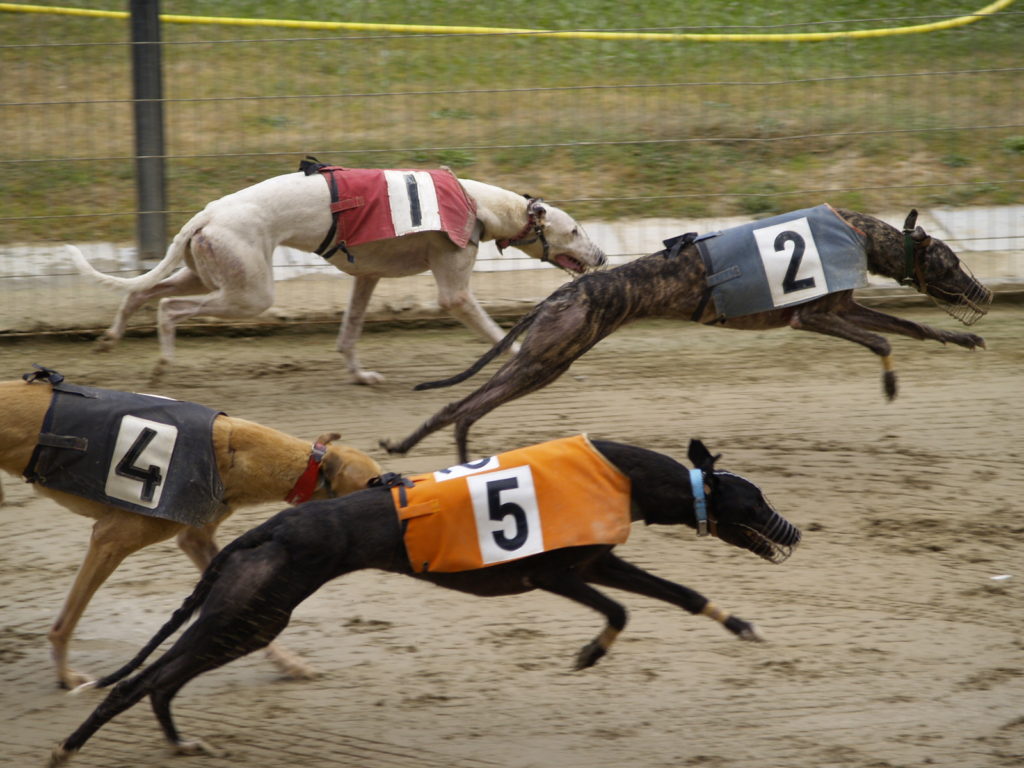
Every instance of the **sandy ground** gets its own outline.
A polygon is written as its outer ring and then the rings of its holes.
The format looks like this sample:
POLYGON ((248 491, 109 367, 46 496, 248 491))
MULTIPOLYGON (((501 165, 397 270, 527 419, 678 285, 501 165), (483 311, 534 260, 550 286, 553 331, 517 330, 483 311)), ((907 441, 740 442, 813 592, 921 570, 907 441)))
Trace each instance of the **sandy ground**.
MULTIPOLYGON (((540 593, 488 600, 464 596, 391 574, 364 572, 330 583, 301 606, 282 640, 323 672, 312 682, 283 681, 259 654, 199 678, 175 699, 179 726, 225 750, 225 758, 171 757, 147 705, 136 706, 101 730, 72 765, 111 768, 282 766, 585 768, 611 766, 741 768, 1015 767, 1024 763, 1024 581, 1021 377, 1024 306, 999 304, 977 327, 991 347, 982 353, 894 338, 902 394, 890 405, 881 396, 880 366, 871 354, 842 341, 785 331, 747 333, 658 321, 625 328, 603 342, 553 386, 491 413, 472 432, 473 453, 482 454, 582 431, 683 456, 691 435, 724 454, 722 465, 756 481, 806 538, 789 562, 776 567, 718 541, 695 539, 692 530, 637 527, 621 554, 661 575, 694 587, 761 628, 768 643, 740 643, 712 622, 636 596, 618 594, 631 611, 631 623, 611 654, 585 673, 569 671, 575 653, 601 626, 599 615, 562 599, 540 593)), ((459 371, 485 349, 461 328, 391 328, 367 334, 361 349, 366 363, 390 377, 374 390, 346 384, 330 333, 180 339, 181 366, 157 389, 310 438, 331 428, 396 471, 429 470, 454 463, 450 431, 431 436, 412 455, 396 460, 378 455, 377 439, 402 436, 442 404, 470 388, 412 393, 412 384, 459 371)), ((43 765, 51 747, 85 717, 102 694, 65 695, 55 685, 44 636, 83 553, 90 522, 57 508, 8 475, 7 505, 0 509, 0 764, 43 765)), ((95 674, 109 672, 132 655, 178 604, 197 578, 190 563, 169 541, 133 556, 96 595, 73 641, 72 663, 95 674)), ((94 355, 88 342, 35 338, 0 344, 0 378, 15 378, 38 361, 81 383, 148 391, 147 372, 157 356, 154 338, 132 338, 109 355, 94 355)), ((224 525, 225 538, 236 535, 277 509, 273 506, 241 512, 224 525)), ((916 320, 954 327, 938 310, 903 310, 916 320)))

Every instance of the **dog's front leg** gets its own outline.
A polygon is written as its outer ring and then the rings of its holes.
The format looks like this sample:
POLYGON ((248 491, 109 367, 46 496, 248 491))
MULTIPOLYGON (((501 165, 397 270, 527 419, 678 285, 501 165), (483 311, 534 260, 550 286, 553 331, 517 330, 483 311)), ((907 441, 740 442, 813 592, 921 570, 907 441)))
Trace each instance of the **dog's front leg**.
POLYGON ((877 311, 855 303, 851 308, 843 312, 844 317, 859 327, 872 331, 896 333, 919 340, 934 340, 943 343, 952 343, 969 349, 986 348, 984 338, 972 333, 958 332, 935 328, 925 324, 919 324, 909 320, 877 311))
MULTIPOLYGON (((470 246, 458 254, 444 260, 431 260, 431 268, 438 287, 438 302, 441 310, 449 314, 478 335, 494 343, 501 341, 506 333, 485 311, 471 290, 470 281, 477 248, 470 246)), ((519 344, 514 344, 510 350, 513 354, 519 352, 519 344)))
POLYGON ((552 573, 530 574, 530 583, 536 587, 552 593, 560 595, 597 610, 606 617, 606 626, 599 635, 581 648, 577 655, 574 668, 580 670, 592 666, 606 654, 624 628, 627 622, 627 612, 623 606, 589 585, 573 570, 565 570, 552 573))
POLYGON ((384 382, 384 377, 378 372, 362 369, 355 348, 361 333, 370 298, 379 280, 379 277, 355 276, 348 304, 345 311, 336 344, 336 349, 345 357, 347 369, 354 383, 369 385, 378 384, 384 382))
POLYGON ((883 388, 888 400, 894 399, 897 393, 897 381, 891 358, 891 346, 886 338, 863 329, 848 320, 842 315, 832 312, 801 312, 799 307, 792 315, 790 326, 796 329, 806 330, 850 340, 866 347, 881 357, 883 366, 883 388))
POLYGON ((685 586, 658 577, 608 552, 595 561, 586 575, 587 580, 597 584, 638 594, 671 603, 694 615, 704 615, 720 623, 740 639, 752 641, 764 640, 754 625, 721 609, 700 593, 685 586))
MULTIPOLYGON (((486 312, 472 293, 468 289, 451 295, 439 293, 439 304, 441 309, 460 321, 465 326, 479 335, 493 343, 497 343, 503 339, 506 333, 486 312)), ((514 343, 509 350, 513 354, 519 352, 519 343, 514 343)))

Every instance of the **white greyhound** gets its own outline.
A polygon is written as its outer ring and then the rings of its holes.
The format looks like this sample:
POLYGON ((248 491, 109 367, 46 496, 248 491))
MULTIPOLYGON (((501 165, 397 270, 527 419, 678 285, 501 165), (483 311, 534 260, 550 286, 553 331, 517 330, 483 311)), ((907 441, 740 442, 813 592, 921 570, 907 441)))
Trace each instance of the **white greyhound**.
MULTIPOLYGON (((130 291, 99 343, 107 349, 124 335, 127 319, 145 303, 159 297, 158 332, 161 356, 153 375, 157 375, 173 360, 176 324, 194 316, 249 317, 268 309, 274 301, 272 253, 279 244, 322 254, 336 226, 332 205, 338 199, 321 173, 307 171, 273 177, 209 203, 183 226, 170 244, 164 258, 151 271, 133 278, 118 277, 98 272, 75 246, 67 246, 77 269, 107 285, 130 291)), ((371 295, 380 278, 408 276, 431 270, 437 283, 439 307, 494 344, 504 336, 504 331, 485 313, 468 286, 480 240, 496 240, 501 249, 509 245, 578 275, 605 262, 606 257, 571 216, 551 205, 492 185, 466 179, 457 180, 469 202, 470 216, 475 203, 475 223, 463 248, 442 231, 416 231, 347 247, 343 241, 328 261, 355 278, 337 341, 354 383, 377 384, 385 379, 379 372, 362 369, 355 350, 371 295)))

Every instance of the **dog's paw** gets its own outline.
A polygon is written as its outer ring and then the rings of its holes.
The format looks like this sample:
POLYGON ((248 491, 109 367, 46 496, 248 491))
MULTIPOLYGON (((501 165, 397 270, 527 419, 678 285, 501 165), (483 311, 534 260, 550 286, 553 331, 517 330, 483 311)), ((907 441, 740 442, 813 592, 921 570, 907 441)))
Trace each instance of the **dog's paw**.
POLYGON ((89 675, 70 668, 59 671, 58 686, 72 693, 78 693, 94 686, 95 679, 89 675))
POLYGON ((739 639, 746 641, 763 642, 765 639, 754 624, 735 616, 731 615, 723 622, 725 627, 739 639))
POLYGON ((574 670, 578 671, 593 666, 607 653, 607 649, 596 639, 584 646, 577 655, 574 666, 574 670))
POLYGON ((63 744, 59 744, 52 750, 48 764, 48 768, 57 768, 66 764, 75 753, 75 751, 67 750, 63 747, 63 744))
POLYGON ((399 442, 395 442, 385 439, 381 439, 378 443, 379 446, 390 455, 403 455, 407 453, 410 448, 399 442))
POLYGON ((746 622, 745 621, 746 627, 737 633, 737 637, 741 640, 752 642, 765 642, 765 638, 754 624, 746 622))
POLYGON ((201 739, 180 739, 172 745, 176 754, 189 756, 200 755, 205 755, 211 757, 223 757, 227 754, 223 751, 215 748, 201 739))
POLYGON ((883 375, 883 387, 887 400, 891 401, 895 399, 898 390, 897 383, 897 378, 895 372, 891 371, 885 371, 883 375))
POLYGON ((98 353, 105 353, 110 352, 113 347, 117 343, 117 339, 104 334, 96 340, 93 346, 93 352, 98 353))
POLYGON ((978 348, 985 349, 986 345, 984 338, 975 334, 967 333, 962 335, 965 337, 961 345, 967 348, 972 349, 978 348))
POLYGON ((148 381, 148 386, 154 386, 160 383, 171 368, 173 363, 165 358, 160 358, 151 371, 148 381))
POLYGON ((352 373, 352 381, 357 384, 370 386, 380 384, 385 381, 385 377, 377 372, 373 371, 361 370, 352 373))
POLYGON ((273 643, 266 648, 266 655, 285 677, 296 680, 306 680, 313 679, 319 675, 316 670, 299 656, 276 643, 273 643))
POLYGON ((283 675, 290 680, 313 680, 320 676, 320 673, 312 666, 297 658, 292 658, 283 663, 279 663, 278 665, 283 675))

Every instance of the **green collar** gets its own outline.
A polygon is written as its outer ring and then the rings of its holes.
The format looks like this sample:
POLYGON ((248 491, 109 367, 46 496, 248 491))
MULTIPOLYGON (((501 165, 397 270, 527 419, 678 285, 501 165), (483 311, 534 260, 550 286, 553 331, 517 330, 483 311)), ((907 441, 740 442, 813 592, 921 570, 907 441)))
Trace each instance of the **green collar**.
POLYGON ((922 291, 922 288, 918 282, 916 272, 915 242, 912 236, 914 231, 909 229, 903 229, 904 260, 903 277, 898 282, 902 285, 912 286, 922 291))

